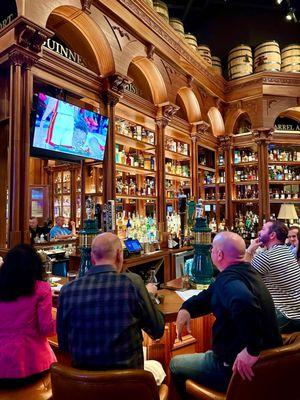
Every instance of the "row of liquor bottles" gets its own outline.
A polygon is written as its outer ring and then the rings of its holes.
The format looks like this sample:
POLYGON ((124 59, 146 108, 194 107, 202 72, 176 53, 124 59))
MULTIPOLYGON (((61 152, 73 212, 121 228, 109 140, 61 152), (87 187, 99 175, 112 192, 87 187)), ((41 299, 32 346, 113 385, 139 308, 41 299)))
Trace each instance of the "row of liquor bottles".
MULTIPOLYGON (((217 182, 216 176, 214 173, 206 172, 205 173, 203 178, 203 182, 205 185, 214 184, 217 182)), ((221 184, 225 183, 225 171, 220 171, 219 174, 218 183, 221 184)))
MULTIPOLYGON (((300 151, 276 148, 268 149, 268 157, 269 161, 278 161, 283 162, 287 161, 294 162, 300 162, 300 151)), ((247 149, 234 149, 233 160, 234 164, 252 162, 258 161, 258 156, 257 152, 247 149)))
POLYGON ((233 156, 233 160, 234 164, 251 162, 255 162, 258 161, 258 153, 251 150, 245 150, 235 149, 234 152, 233 156))
POLYGON ((189 154, 189 145, 186 143, 176 140, 175 140, 172 138, 166 138, 165 145, 166 150, 167 150, 178 153, 184 155, 188 156, 189 154))
POLYGON ((115 132, 124 136, 129 137, 136 140, 148 143, 152 145, 155 145, 155 134, 153 131, 149 130, 144 127, 140 125, 134 124, 126 120, 122 119, 117 119, 115 125, 115 132))
POLYGON ((153 178, 146 178, 143 182, 141 187, 138 186, 134 178, 128 178, 125 180, 118 178, 116 184, 116 195, 143 196, 156 196, 156 192, 155 179, 153 178))
POLYGON ((127 213, 127 215, 125 211, 117 213, 116 220, 117 232, 118 236, 122 239, 128 238, 137 239, 142 243, 149 243, 158 242, 159 238, 157 226, 156 216, 142 216, 137 213, 127 213))
POLYGON ((257 181, 258 179, 258 173, 257 169, 253 168, 246 168, 244 169, 239 169, 234 171, 234 180, 235 182, 246 181, 257 181))
POLYGON ((286 180, 287 181, 299 181, 300 179, 300 174, 299 167, 296 168, 296 169, 288 167, 289 166, 278 166, 270 165, 269 168, 269 176, 270 180, 282 181, 286 180))
POLYGON ((168 159, 168 160, 165 164, 165 172, 171 174, 180 176, 185 177, 190 177, 190 166, 188 162, 188 164, 184 164, 173 160, 168 159))
POLYGON ((150 154, 141 151, 125 152, 124 148, 121 151, 118 145, 116 147, 115 160, 117 164, 120 164, 125 165, 131 167, 135 167, 142 168, 146 170, 150 170, 155 171, 156 167, 156 162, 155 157, 150 154))
POLYGON ((250 240, 256 238, 258 233, 259 219, 258 215, 256 214, 252 211, 246 211, 245 215, 240 212, 237 214, 234 220, 234 224, 231 228, 231 230, 237 233, 241 236, 246 240, 250 240))
POLYGON ((269 193, 270 193, 270 199, 298 199, 300 195, 300 194, 298 191, 282 190, 276 190, 272 189, 269 193))

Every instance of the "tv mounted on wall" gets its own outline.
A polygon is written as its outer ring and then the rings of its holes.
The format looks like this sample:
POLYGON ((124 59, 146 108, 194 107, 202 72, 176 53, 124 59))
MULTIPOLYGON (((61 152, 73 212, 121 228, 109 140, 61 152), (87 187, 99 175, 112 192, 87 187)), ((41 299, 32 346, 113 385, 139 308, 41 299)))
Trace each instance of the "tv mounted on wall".
POLYGON ((44 93, 40 92, 35 95, 34 104, 35 113, 33 118, 31 144, 31 155, 36 156, 42 156, 65 159, 76 160, 79 158, 85 158, 103 161, 108 131, 108 117, 101 115, 97 113, 50 96, 44 93))

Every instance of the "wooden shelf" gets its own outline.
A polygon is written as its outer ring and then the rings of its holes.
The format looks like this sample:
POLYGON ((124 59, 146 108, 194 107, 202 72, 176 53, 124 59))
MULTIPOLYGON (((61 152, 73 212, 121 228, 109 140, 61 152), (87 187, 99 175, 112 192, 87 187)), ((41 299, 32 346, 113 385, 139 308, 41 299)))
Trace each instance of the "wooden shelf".
POLYGON ((136 149, 146 151, 150 153, 155 154, 155 147, 154 145, 144 141, 141 141, 116 133, 115 138, 116 143, 119 144, 126 146, 129 146, 136 149))
POLYGON ((259 182, 256 180, 249 180, 247 181, 237 181, 233 182, 233 185, 257 185, 259 182))
POLYGON ((213 200, 203 200, 203 204, 208 204, 206 205, 213 204, 217 204, 218 201, 215 199, 211 199, 213 200))
POLYGON ((257 202, 260 200, 257 198, 250 198, 248 199, 232 199, 232 202, 239 203, 245 203, 252 202, 250 203, 257 202))
POLYGON ((126 199, 143 200, 149 200, 153 201, 154 199, 156 202, 157 198, 154 196, 141 196, 135 195, 137 196, 126 195, 120 194, 116 194, 116 198, 119 199, 126 199))
POLYGON ((216 169, 202 165, 198 165, 198 170, 202 171, 201 170, 215 173, 216 171, 216 169))
POLYGON ((220 187, 225 187, 225 183, 218 183, 216 184, 220 187))
POLYGON ((290 166, 300 166, 300 161, 274 161, 268 160, 268 165, 272 165, 287 166, 285 165, 290 166))
POLYGON ((206 188, 216 188, 216 185, 218 184, 203 184, 203 187, 206 188))
POLYGON ((104 195, 103 194, 102 192, 89 192, 91 193, 86 192, 85 195, 86 196, 96 197, 100 197, 104 195))
POLYGON ((270 203, 275 203, 273 204, 277 203, 281 204, 282 203, 300 203, 300 198, 296 199, 270 199, 270 203))
POLYGON ((252 162, 247 162, 233 163, 233 166, 236 167, 243 167, 241 168, 245 167, 258 166, 258 161, 250 161, 252 162))
POLYGON ((180 182, 186 181, 190 181, 191 178, 190 177, 186 177, 177 175, 174 174, 166 173, 165 178, 171 180, 182 181, 180 182))
POLYGON ((171 159, 179 161, 190 161, 190 157, 189 155, 185 155, 180 153, 171 151, 169 150, 165 150, 165 157, 171 159))
POLYGON ((287 185, 300 185, 300 181, 295 181, 279 180, 269 180, 269 184, 287 185))
POLYGON ((156 172, 157 171, 143 169, 143 168, 129 166, 117 163, 116 166, 116 170, 119 171, 127 173, 131 173, 135 175, 140 175, 155 176, 156 172))

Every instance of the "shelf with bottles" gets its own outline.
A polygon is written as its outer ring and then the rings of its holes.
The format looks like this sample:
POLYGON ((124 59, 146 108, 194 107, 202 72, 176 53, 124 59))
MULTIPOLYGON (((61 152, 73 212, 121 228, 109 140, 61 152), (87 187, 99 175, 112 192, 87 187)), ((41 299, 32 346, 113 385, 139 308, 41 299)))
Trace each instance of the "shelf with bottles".
POLYGON ((280 165, 269 164, 269 182, 272 183, 283 182, 284 184, 288 183, 293 184, 294 181, 296 185, 300 183, 300 163, 297 167, 297 165, 288 165, 284 164, 280 165))
POLYGON ((180 140, 176 140, 172 137, 166 136, 165 141, 165 157, 171 159, 179 161, 186 161, 190 162, 190 148, 189 144, 181 141, 180 140))
POLYGON ((242 184, 238 185, 235 186, 235 190, 233 193, 233 197, 232 201, 239 202, 258 201, 259 195, 259 193, 258 184, 252 184, 254 183, 246 185, 242 184))
POLYGON ((143 126, 136 123, 131 122, 125 119, 117 117, 116 119, 115 126, 116 142, 123 145, 130 146, 137 149, 144 150, 153 150, 155 147, 155 131, 150 130, 143 126))
POLYGON ((116 190, 116 197, 121 198, 147 199, 156 199, 156 183, 155 178, 151 177, 144 177, 141 179, 134 175, 127 174, 117 173, 116 190))
POLYGON ((299 185, 292 184, 290 185, 286 185, 283 187, 279 184, 276 181, 276 184, 271 186, 269 190, 270 200, 271 201, 287 200, 289 202, 293 202, 293 201, 297 202, 300 198, 300 190, 299 185))
POLYGON ((53 180, 54 186, 54 194, 70 194, 71 192, 71 172, 69 171, 60 171, 58 172, 54 172, 53 180))
POLYGON ((181 180, 181 182, 184 178, 186 180, 190 179, 190 161, 186 162, 180 162, 166 157, 165 162, 165 169, 166 175, 173 177, 169 179, 173 179, 176 180, 181 180))
POLYGON ((298 146, 287 146, 275 144, 270 144, 268 150, 268 160, 269 164, 272 164, 276 165, 281 164, 292 165, 296 164, 300 165, 300 147, 298 146))
POLYGON ((124 211, 117 212, 116 219, 117 234, 122 241, 129 238, 135 238, 139 240, 142 245, 146 243, 158 243, 159 237, 156 218, 155 214, 150 214, 143 216, 138 214, 134 212, 133 213, 123 210, 124 211))
POLYGON ((242 236, 244 240, 249 241, 252 239, 256 238, 258 234, 259 224, 259 218, 257 213, 252 210, 248 210, 244 208, 243 210, 239 210, 236 214, 231 230, 237 233, 241 236, 242 236))
POLYGON ((244 148, 237 148, 233 150, 233 164, 236 166, 243 166, 247 167, 248 166, 257 165, 258 163, 258 155, 256 151, 255 151, 251 148, 246 147, 244 148))

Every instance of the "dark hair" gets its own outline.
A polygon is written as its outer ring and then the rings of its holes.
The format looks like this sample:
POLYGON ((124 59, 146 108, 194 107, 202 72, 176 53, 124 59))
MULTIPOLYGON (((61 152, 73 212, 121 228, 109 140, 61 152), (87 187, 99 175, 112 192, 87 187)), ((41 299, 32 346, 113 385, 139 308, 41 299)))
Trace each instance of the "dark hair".
POLYGON ((283 223, 278 221, 270 221, 272 224, 269 229, 269 234, 270 234, 275 231, 277 240, 278 240, 283 244, 284 244, 287 238, 288 234, 288 230, 287 226, 283 223))
POLYGON ((300 230, 298 230, 297 236, 298 242, 298 246, 296 254, 296 258, 299 263, 300 261, 300 230))
POLYGON ((8 252, 0 269, 0 300, 5 301, 12 301, 21 296, 28 296, 34 293, 35 285, 37 280, 43 280, 44 270, 41 259, 34 248, 27 244, 19 244, 8 252))
POLYGON ((298 234, 300 231, 300 227, 298 226, 292 225, 294 226, 290 226, 288 229, 288 231, 294 230, 298 230, 297 231, 298 234))

